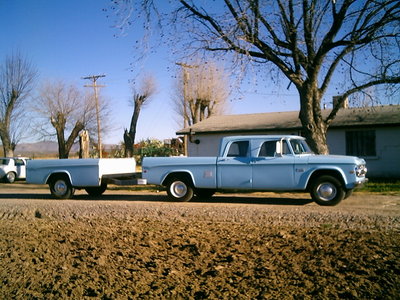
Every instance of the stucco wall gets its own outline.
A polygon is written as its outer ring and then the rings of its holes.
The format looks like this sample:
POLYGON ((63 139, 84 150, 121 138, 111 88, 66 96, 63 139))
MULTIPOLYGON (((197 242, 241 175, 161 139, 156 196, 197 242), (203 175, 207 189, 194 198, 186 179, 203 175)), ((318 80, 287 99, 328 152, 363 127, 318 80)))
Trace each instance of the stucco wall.
POLYGON ((367 165, 369 171, 368 174, 371 177, 379 177, 400 178, 400 128, 384 128, 376 130, 376 149, 377 153, 376 157, 366 157, 367 165))
MULTIPOLYGON (((228 134, 197 134, 193 136, 192 141, 199 140, 199 144, 192 143, 188 142, 188 156, 217 156, 219 150, 219 146, 221 138, 225 136, 249 135, 252 133, 238 132, 240 133, 228 134)), ((292 134, 296 135, 300 133, 297 132, 285 131, 275 131, 277 132, 259 133, 261 132, 253 133, 257 135, 262 134, 267 134, 271 135, 276 134, 292 134)))
MULTIPOLYGON (((375 128, 376 146, 376 156, 370 157, 362 157, 366 160, 368 169, 368 177, 375 177, 400 178, 400 128, 398 127, 393 128, 387 127, 375 128)), ((337 130, 329 130, 327 138, 328 146, 331 154, 336 154, 345 155, 346 151, 345 130, 337 130)))
MULTIPOLYGON (((376 151, 377 155, 374 157, 362 157, 367 161, 368 173, 368 177, 377 177, 400 178, 400 127, 395 128, 376 128, 376 151)), ((248 133, 236 133, 234 134, 196 134, 193 138, 193 140, 197 139, 201 142, 198 144, 192 143, 188 143, 188 156, 216 156, 218 153, 220 140, 223 136, 234 135, 239 135, 250 134, 248 133)), ((345 129, 332 129, 328 131, 327 142, 331 154, 346 155, 346 148, 345 129)), ((281 131, 279 132, 269 132, 264 134, 299 134, 298 132, 281 131)), ((258 132, 255 134, 263 134, 258 132)))

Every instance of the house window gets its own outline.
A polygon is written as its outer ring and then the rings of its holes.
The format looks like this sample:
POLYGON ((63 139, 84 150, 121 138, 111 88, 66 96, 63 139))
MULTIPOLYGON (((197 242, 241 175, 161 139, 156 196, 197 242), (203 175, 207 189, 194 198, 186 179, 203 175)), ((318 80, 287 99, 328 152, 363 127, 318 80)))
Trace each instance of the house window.
POLYGON ((346 155, 361 156, 376 156, 376 145, 375 130, 365 130, 363 131, 346 131, 346 155))

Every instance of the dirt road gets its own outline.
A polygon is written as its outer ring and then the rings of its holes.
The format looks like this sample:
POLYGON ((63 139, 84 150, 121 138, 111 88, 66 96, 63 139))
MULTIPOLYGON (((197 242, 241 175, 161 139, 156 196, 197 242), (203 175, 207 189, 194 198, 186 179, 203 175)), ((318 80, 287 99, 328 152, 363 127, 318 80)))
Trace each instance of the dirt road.
POLYGON ((19 184, 14 185, 0 184, 0 299, 91 299, 121 299, 154 298, 181 299, 275 299, 279 298, 318 299, 336 298, 359 299, 376 298, 397 300, 400 296, 400 195, 385 195, 356 194, 334 207, 321 207, 311 202, 308 194, 219 194, 210 201, 195 201, 187 203, 169 203, 164 193, 142 192, 131 193, 115 189, 96 199, 78 191, 74 200, 51 200, 47 187, 19 184))

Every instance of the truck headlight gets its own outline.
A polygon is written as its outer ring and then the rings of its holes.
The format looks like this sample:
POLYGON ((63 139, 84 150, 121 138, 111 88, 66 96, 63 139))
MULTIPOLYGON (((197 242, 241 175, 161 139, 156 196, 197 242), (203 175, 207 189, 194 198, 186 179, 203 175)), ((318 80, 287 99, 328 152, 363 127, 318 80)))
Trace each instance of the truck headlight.
POLYGON ((365 176, 367 172, 367 169, 365 165, 357 165, 355 169, 356 176, 359 177, 365 176))

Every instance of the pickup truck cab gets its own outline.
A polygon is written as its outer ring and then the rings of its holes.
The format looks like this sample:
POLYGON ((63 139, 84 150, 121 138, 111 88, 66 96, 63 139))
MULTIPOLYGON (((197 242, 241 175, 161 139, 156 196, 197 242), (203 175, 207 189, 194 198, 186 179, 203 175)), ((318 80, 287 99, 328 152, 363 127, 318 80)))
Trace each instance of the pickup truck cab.
POLYGON ((26 164, 29 159, 30 158, 22 157, 6 157, 4 158, 0 158, 0 179, 8 183, 12 183, 16 180, 26 179, 26 164))
POLYGON ((303 137, 289 135, 287 136, 236 136, 223 138, 220 143, 219 156, 215 157, 172 157, 144 158, 142 166, 142 176, 148 183, 166 186, 169 197, 174 200, 189 201, 195 194, 199 197, 209 197, 219 190, 295 191, 308 191, 315 203, 328 206, 335 205, 352 194, 353 189, 367 181, 365 176, 367 171, 365 161, 360 158, 348 156, 322 155, 316 155, 312 153, 303 137))

